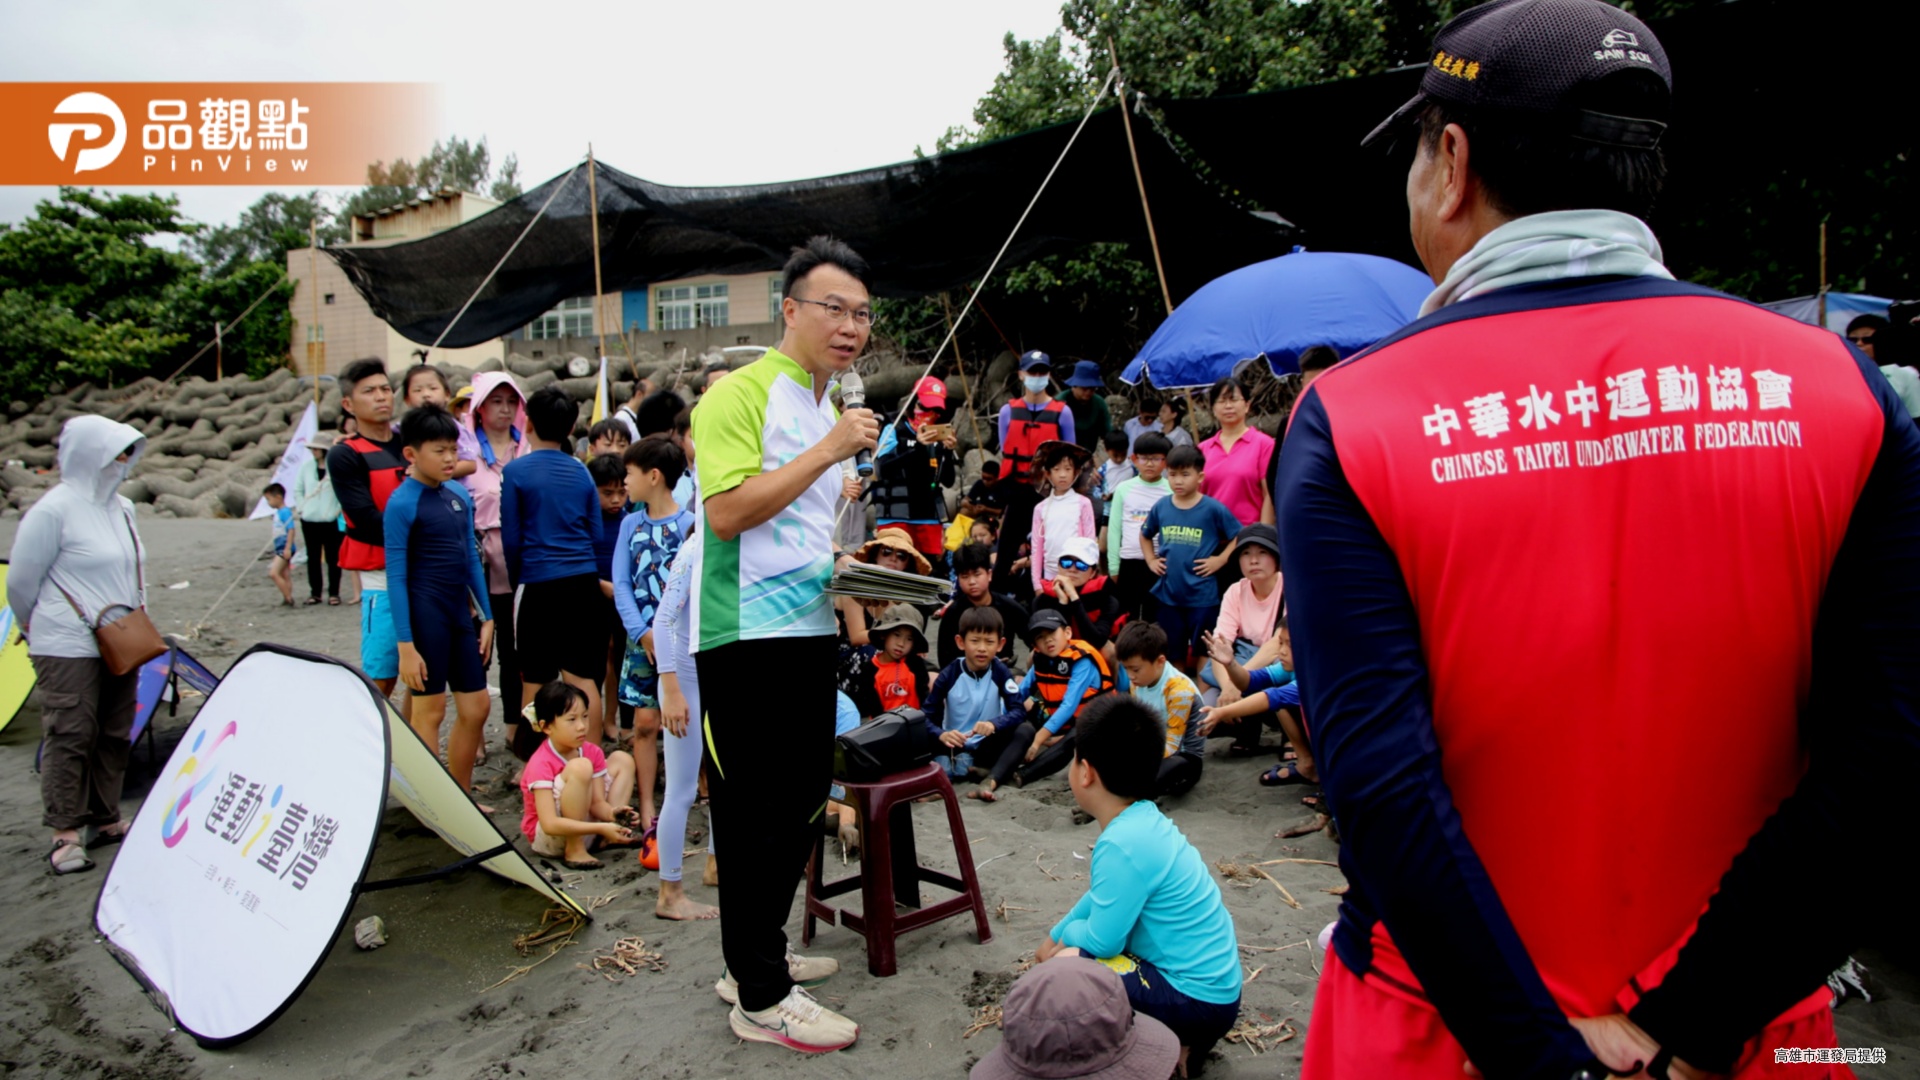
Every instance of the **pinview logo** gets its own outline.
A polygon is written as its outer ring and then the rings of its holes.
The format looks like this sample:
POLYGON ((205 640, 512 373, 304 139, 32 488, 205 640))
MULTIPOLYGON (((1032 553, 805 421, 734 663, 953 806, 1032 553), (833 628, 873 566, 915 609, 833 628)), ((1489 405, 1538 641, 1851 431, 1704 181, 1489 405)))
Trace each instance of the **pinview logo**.
POLYGON ((97 92, 87 91, 66 96, 54 109, 55 116, 69 116, 77 119, 63 121, 57 119, 48 126, 49 143, 57 157, 64 163, 72 150, 75 174, 106 168, 118 158, 126 142, 126 125, 124 115, 114 101, 97 92))

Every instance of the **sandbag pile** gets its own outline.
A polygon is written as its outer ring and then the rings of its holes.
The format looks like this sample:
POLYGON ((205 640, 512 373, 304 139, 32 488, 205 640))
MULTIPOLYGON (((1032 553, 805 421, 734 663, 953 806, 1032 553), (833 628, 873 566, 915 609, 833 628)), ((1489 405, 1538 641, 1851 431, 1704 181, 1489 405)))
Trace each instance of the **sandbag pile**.
MULTIPOLYGON (((144 513, 175 517, 243 518, 251 511, 313 393, 313 380, 283 368, 260 380, 238 375, 211 381, 197 377, 164 386, 151 377, 107 390, 88 383, 36 402, 12 401, 0 429, 0 515, 17 516, 58 480, 55 441, 67 418, 94 413, 131 425, 149 437, 148 450, 120 491, 144 513)), ((992 447, 997 411, 1011 396, 1014 355, 1004 352, 981 373, 946 378, 956 434, 965 465, 951 500, 978 476, 982 451, 992 447), (969 387, 981 395, 978 424, 966 391, 969 387)), ((623 355, 610 360, 611 404, 629 399, 635 373, 692 401, 696 385, 705 384, 704 365, 723 356, 716 349, 704 357, 658 359, 644 353, 630 366, 623 355)), ((527 394, 556 382, 583 405, 578 435, 585 432, 597 377, 572 377, 567 370, 571 356, 535 359, 511 354, 506 361, 486 360, 477 370, 510 370, 527 394)), ((859 361, 870 406, 891 418, 920 375, 924 363, 885 351, 859 361)), ((321 378, 318 418, 321 431, 336 432, 342 414, 340 392, 332 375, 321 378)), ((473 370, 438 364, 455 388, 469 383, 473 370)), ((1110 397, 1116 422, 1130 415, 1126 397, 1110 397)))

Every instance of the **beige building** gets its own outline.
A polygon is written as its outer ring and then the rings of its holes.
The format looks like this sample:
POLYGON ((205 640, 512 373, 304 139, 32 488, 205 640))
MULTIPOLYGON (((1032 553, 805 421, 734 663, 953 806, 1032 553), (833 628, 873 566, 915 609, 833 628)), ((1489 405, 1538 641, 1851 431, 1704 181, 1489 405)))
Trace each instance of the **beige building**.
MULTIPOLYGON (((509 354, 539 359, 594 355, 604 333, 609 354, 669 358, 682 354, 695 358, 712 349, 777 345, 781 332, 781 274, 765 272, 739 275, 703 275, 605 293, 596 309, 592 295, 569 299, 503 338, 467 348, 434 350, 430 359, 471 368, 490 358, 503 359, 509 354)), ((290 305, 293 324, 291 351, 298 373, 335 373, 354 360, 372 355, 396 370, 411 365, 422 346, 406 338, 376 316, 336 262, 323 253, 304 248, 287 252, 287 273, 297 287, 290 305), (324 341, 324 350, 308 348, 310 340, 324 341), (312 358, 323 351, 323 364, 312 358)), ((351 219, 349 246, 380 246, 423 237, 474 219, 500 204, 469 192, 443 191, 432 196, 351 219)))
MULTIPOLYGON (((337 373, 348 363, 368 356, 382 358, 392 370, 413 364, 415 351, 424 348, 404 337, 375 315, 333 258, 306 248, 288 251, 286 272, 296 287, 290 306, 293 323, 291 353, 297 373, 337 373), (309 349, 309 341, 324 342, 324 349, 309 349), (324 363, 316 363, 315 354, 324 352, 324 363)), ((351 219, 349 246, 379 246, 422 237, 471 220, 498 206, 499 202, 469 193, 444 190, 432 196, 351 219)), ((435 350, 432 360, 471 367, 489 358, 504 359, 505 346, 497 340, 466 348, 435 350)))

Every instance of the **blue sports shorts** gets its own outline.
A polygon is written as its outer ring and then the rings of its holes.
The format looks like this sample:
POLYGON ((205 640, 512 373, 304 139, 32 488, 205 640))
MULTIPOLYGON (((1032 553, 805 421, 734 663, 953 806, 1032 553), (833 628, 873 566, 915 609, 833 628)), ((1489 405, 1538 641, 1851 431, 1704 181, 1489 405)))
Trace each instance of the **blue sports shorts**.
POLYGON ((361 600, 362 613, 361 632, 361 668, 368 677, 377 680, 398 678, 398 655, 397 640, 389 598, 385 590, 363 590, 361 600))

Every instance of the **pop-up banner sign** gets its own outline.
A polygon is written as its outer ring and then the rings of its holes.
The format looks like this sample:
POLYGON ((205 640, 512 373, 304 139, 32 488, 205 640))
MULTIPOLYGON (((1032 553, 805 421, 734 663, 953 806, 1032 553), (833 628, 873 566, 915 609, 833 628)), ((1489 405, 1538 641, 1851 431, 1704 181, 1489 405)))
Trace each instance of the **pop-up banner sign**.
POLYGON ((357 670, 331 657, 261 643, 236 660, 198 712, 139 812, 102 886, 94 921, 110 950, 181 1029, 209 1048, 234 1045, 258 1033, 288 1008, 316 973, 347 922, 359 892, 435 879, 476 864, 529 887, 585 917, 577 902, 547 881, 504 839, 373 685, 357 670), (464 857, 432 873, 388 881, 365 880, 390 792, 464 857))

